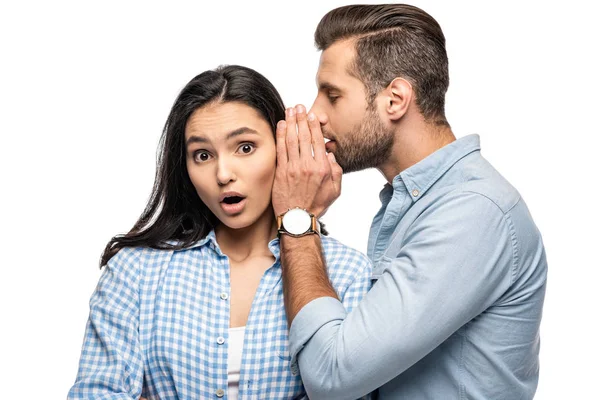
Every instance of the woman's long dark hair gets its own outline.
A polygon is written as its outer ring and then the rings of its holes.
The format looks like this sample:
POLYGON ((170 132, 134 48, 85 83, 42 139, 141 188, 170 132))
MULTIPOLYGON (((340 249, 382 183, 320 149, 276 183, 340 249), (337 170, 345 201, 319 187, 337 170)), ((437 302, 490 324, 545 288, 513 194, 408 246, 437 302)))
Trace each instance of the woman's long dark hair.
POLYGON ((277 121, 285 119, 285 110, 283 102, 275 87, 263 76, 250 68, 234 65, 230 65, 207 71, 196 76, 182 89, 170 111, 159 144, 155 181, 149 201, 141 216, 130 231, 126 234, 113 237, 106 246, 101 257, 100 268, 123 247, 149 247, 161 249, 182 249, 205 237, 218 223, 217 218, 201 200, 189 178, 186 163, 185 128, 189 117, 195 110, 211 103, 240 102, 251 107, 260 113, 270 125, 275 133, 277 121))

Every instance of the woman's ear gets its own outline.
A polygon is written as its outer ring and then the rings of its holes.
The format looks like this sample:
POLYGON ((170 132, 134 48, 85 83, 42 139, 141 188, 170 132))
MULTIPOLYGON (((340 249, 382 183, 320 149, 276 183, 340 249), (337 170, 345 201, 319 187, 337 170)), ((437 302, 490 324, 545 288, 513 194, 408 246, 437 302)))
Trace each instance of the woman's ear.
POLYGON ((386 103, 386 112, 391 120, 396 121, 405 115, 414 96, 414 92, 411 84, 406 79, 400 78, 395 78, 384 91, 386 103))

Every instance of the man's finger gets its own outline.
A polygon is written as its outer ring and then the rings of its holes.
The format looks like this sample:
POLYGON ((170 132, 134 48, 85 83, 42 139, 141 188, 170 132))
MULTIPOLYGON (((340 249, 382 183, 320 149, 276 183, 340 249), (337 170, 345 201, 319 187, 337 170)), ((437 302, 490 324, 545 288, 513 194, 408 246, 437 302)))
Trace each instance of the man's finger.
POLYGON ((306 108, 302 105, 296 105, 296 115, 298 130, 298 137, 300 153, 301 158, 306 158, 310 157, 311 161, 313 157, 311 142, 311 135, 309 127, 307 121, 306 108))
POLYGON ((335 157, 333 153, 327 153, 326 158, 327 156, 331 169, 331 178, 333 182, 334 186, 336 190, 336 194, 338 197, 341 193, 341 183, 342 179, 343 171, 340 165, 336 162, 335 157))
POLYGON ((287 154, 286 139, 286 121, 279 121, 276 128, 276 150, 278 167, 287 164, 288 160, 287 154))
POLYGON ((326 150, 323 136, 320 123, 318 119, 315 114, 311 112, 307 117, 311 135, 312 147, 314 151, 314 156, 316 160, 324 161, 326 157, 326 150))
POLYGON ((295 108, 288 108, 286 111, 286 141, 287 155, 288 161, 293 162, 299 160, 299 150, 298 137, 296 129, 297 126, 295 108))

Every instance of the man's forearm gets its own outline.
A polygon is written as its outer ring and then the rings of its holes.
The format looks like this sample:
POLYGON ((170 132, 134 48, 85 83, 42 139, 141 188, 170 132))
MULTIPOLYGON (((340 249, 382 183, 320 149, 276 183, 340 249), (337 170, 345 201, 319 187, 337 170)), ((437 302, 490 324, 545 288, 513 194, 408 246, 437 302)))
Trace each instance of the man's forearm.
POLYGON ((337 294, 330 283, 327 273, 319 236, 314 234, 296 238, 282 235, 280 243, 283 275, 285 306, 289 325, 301 309, 312 300, 322 297, 329 297, 338 298, 337 294))

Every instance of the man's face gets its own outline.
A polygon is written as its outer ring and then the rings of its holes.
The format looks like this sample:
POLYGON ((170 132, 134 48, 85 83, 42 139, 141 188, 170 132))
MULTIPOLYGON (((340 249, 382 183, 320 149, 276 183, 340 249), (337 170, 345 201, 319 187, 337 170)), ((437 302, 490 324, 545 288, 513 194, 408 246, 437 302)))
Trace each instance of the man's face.
POLYGON ((318 93, 311 109, 321 120, 324 137, 331 140, 326 145, 327 151, 334 154, 338 163, 346 173, 379 166, 390 156, 394 138, 393 131, 384 125, 375 105, 376 101, 372 105, 368 105, 366 88, 361 80, 349 74, 349 68, 355 56, 354 44, 351 40, 337 41, 322 53, 317 74, 318 93))

